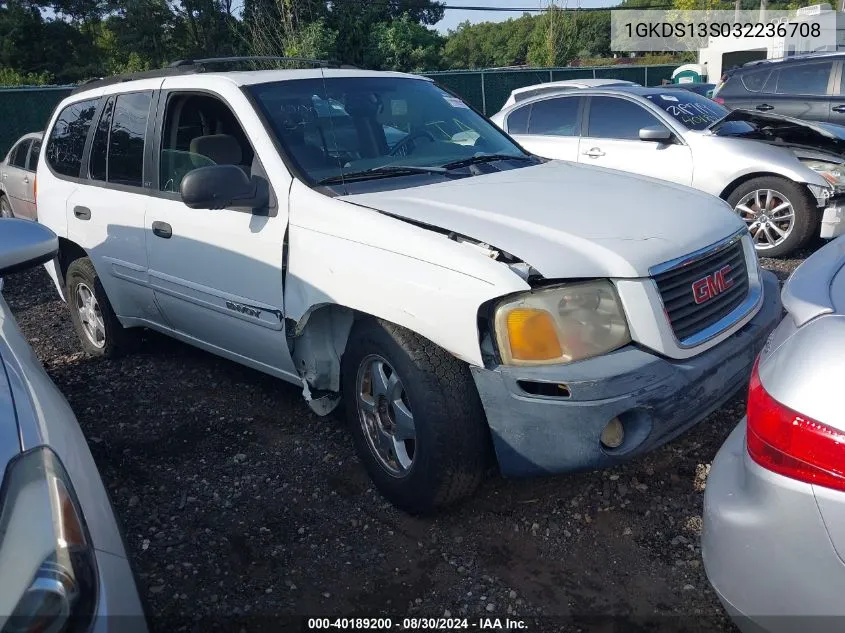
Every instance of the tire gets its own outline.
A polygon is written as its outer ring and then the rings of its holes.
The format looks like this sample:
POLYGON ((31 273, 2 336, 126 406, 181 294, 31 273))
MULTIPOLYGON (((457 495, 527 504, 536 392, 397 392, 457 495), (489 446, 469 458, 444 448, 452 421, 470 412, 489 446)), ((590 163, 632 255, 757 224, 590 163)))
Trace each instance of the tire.
POLYGON ((728 204, 745 220, 751 231, 758 255, 766 257, 778 257, 787 255, 806 245, 819 229, 820 215, 815 199, 804 187, 784 178, 767 176, 752 179, 741 184, 731 192, 727 199, 728 204), (792 206, 792 223, 787 228, 787 219, 778 222, 778 218, 786 218, 790 209, 786 209, 771 217, 767 212, 780 208, 784 202, 792 206), (756 203, 755 192, 760 192, 759 204, 756 203), (766 192, 773 192, 771 198, 767 198, 766 192), (759 222, 761 216, 765 224, 759 222), (785 238, 779 234, 785 232, 785 238), (743 209, 739 206, 743 202, 743 209))
MULTIPOLYGON (((416 514, 428 513, 466 498, 475 492, 485 477, 491 453, 489 431, 478 394, 467 365, 426 339, 402 327, 376 319, 356 321, 342 360, 342 385, 347 418, 358 454, 378 490, 393 504, 404 511, 416 514), (401 402, 411 411, 415 436, 412 442, 403 442, 405 458, 413 458, 409 467, 392 469, 378 454, 365 427, 367 418, 375 424, 373 414, 363 413, 360 394, 363 385, 374 384, 372 367, 382 361, 388 363, 384 373, 396 374, 402 391, 401 402)), ((396 406, 386 404, 386 409, 398 417, 396 406)), ((377 389, 370 387, 370 393, 374 395, 377 389)), ((400 466, 397 455, 394 466, 400 466)))
POLYGON ((10 218, 14 217, 14 215, 9 202, 7 198, 4 194, 0 194, 0 218, 10 218))
POLYGON ((117 318, 108 299, 91 260, 87 257, 74 260, 69 266, 66 275, 66 294, 72 322, 86 354, 93 357, 116 358, 135 351, 139 343, 139 336, 137 330, 124 328, 117 318), (89 293, 93 295, 95 309, 92 314, 96 317, 94 329, 101 330, 102 337, 94 335, 86 323, 92 323, 90 311, 84 321, 79 306, 85 303, 89 293))

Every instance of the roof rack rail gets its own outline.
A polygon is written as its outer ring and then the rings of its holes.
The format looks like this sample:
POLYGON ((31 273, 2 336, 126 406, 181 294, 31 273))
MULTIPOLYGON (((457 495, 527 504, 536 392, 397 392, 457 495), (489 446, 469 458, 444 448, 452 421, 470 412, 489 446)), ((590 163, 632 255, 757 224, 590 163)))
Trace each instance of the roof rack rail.
POLYGON ((357 69, 358 67, 330 60, 321 60, 293 57, 259 56, 241 56, 237 57, 225 57, 179 60, 173 62, 163 68, 107 77, 95 78, 84 81, 75 88, 71 94, 92 89, 140 79, 156 78, 206 72, 209 65, 233 63, 254 62, 276 62, 306 64, 321 68, 357 69))
POLYGON ((167 67, 204 66, 210 64, 220 64, 250 62, 276 62, 291 63, 310 64, 317 67, 326 67, 337 65, 337 63, 329 60, 324 60, 296 57, 274 56, 235 56, 233 57, 220 57, 196 59, 178 60, 171 63, 167 67))

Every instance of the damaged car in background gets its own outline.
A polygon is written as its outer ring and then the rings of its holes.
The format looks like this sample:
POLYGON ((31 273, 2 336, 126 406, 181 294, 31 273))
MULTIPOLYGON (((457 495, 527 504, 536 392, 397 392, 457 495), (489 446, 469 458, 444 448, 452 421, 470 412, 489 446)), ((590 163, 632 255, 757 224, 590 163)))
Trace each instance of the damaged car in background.
POLYGON ((337 69, 193 72, 186 64, 134 79, 104 80, 85 85, 56 108, 38 168, 38 218, 60 234, 60 254, 47 268, 67 303, 84 349, 93 356, 115 356, 135 348, 138 328, 151 328, 303 387, 310 408, 324 416, 343 403, 357 451, 378 489, 397 507, 423 513, 465 498, 478 488, 494 459, 505 476, 530 476, 611 466, 658 446, 701 420, 746 384, 755 357, 780 313, 777 280, 760 268, 748 228, 723 201, 702 192, 649 178, 534 157, 462 101, 427 79, 403 74, 337 69), (134 134, 134 155, 127 154, 126 130, 134 134), (401 130, 401 139, 388 140, 386 129, 401 130))
POLYGON ((588 86, 565 90, 557 83, 555 90, 545 90, 506 106, 491 119, 527 149, 544 157, 606 167, 659 178, 699 189, 725 199, 747 224, 759 254, 772 257, 787 255, 807 244, 812 237, 833 238, 845 231, 845 127, 744 110, 728 111, 724 106, 688 90, 631 86, 588 86))

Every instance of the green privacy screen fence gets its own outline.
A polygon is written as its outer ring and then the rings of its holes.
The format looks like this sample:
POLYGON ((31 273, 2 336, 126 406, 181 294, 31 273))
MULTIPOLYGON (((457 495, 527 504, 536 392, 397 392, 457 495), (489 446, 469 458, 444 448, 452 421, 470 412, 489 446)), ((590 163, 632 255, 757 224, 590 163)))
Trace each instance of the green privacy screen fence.
MULTIPOLYGON (((425 74, 457 94, 480 111, 490 116, 499 110, 513 89, 533 84, 559 80, 597 77, 623 79, 650 86, 661 84, 662 80, 671 78, 675 65, 654 65, 646 66, 573 67, 546 69, 519 69, 433 72, 425 74)), ((0 88, 0 159, 4 157, 16 139, 28 132, 43 130, 55 106, 72 91, 73 86, 45 86, 0 88)))
POLYGON ((0 88, 0 161, 4 157, 15 141, 25 133, 43 130, 56 105, 72 91, 73 87, 65 86, 0 88))
POLYGON ((669 80, 677 65, 655 65, 647 66, 620 65, 603 67, 572 67, 545 69, 519 69, 433 72, 424 74, 460 96, 467 102, 485 114, 492 115, 502 107, 512 90, 533 84, 572 79, 591 78, 610 78, 630 81, 647 86, 659 86, 664 79, 669 80))

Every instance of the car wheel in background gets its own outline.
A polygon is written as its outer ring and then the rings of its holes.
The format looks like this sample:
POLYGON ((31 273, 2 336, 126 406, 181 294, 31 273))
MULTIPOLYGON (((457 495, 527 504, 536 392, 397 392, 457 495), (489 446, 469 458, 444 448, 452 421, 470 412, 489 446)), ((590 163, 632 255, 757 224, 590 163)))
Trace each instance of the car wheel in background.
POLYGON ((5 195, 0 194, 0 218, 9 218, 13 217, 13 213, 9 201, 5 195))
POLYGON ((727 201, 745 222, 749 229, 756 249, 760 256, 776 257, 786 255, 805 245, 818 229, 820 214, 814 198, 804 187, 784 178, 776 177, 758 177, 742 183, 729 195, 727 201))
POLYGON ((490 452, 489 432, 479 397, 467 365, 424 338, 399 326, 375 318, 356 322, 342 359, 342 383, 346 412, 358 454, 379 491, 398 508, 414 513, 429 512, 469 496, 476 491, 487 471, 490 452))
POLYGON ((72 321, 84 350, 89 356, 114 358, 136 350, 138 343, 138 331, 125 328, 119 322, 106 295, 92 262, 87 258, 80 258, 71 262, 66 275, 66 293, 72 321))

